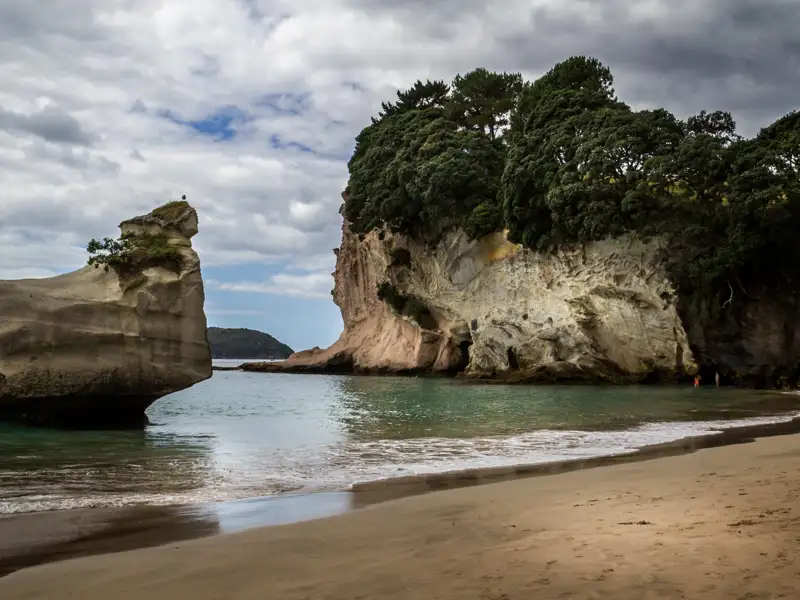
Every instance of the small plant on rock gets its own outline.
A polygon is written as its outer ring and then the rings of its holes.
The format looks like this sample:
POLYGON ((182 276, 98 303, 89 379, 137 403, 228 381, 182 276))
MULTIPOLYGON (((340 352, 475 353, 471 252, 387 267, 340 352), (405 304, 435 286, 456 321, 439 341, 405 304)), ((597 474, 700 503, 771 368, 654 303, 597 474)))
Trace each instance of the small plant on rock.
POLYGON ((169 244, 167 236, 163 234, 149 234, 128 232, 115 239, 107 237, 99 241, 93 238, 87 245, 87 252, 91 255, 87 262, 97 268, 103 266, 106 270, 111 267, 121 274, 131 274, 153 266, 161 266, 176 271, 180 271, 182 260, 181 252, 175 247, 169 244))
POLYGON ((423 329, 437 329, 437 323, 429 310, 422 302, 415 298, 406 296, 399 292, 395 286, 387 281, 377 284, 377 297, 389 305, 399 314, 409 317, 418 323, 423 329))

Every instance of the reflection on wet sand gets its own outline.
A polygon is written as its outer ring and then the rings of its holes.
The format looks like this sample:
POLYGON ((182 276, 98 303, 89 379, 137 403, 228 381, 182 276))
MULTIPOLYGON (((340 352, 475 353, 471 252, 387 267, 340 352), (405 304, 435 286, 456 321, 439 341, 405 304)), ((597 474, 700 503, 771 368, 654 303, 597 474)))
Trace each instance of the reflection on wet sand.
POLYGON ((142 506, 111 509, 88 509, 5 516, 0 518, 0 576, 25 567, 74 557, 120 551, 233 532, 256 527, 282 524, 331 516, 386 501, 440 490, 478 485, 525 477, 541 476, 594 467, 632 462, 687 453, 705 448, 750 442, 756 438, 800 432, 800 418, 785 422, 727 429, 717 435, 689 438, 676 442, 650 446, 632 454, 547 463, 404 477, 355 485, 353 491, 269 497, 195 506, 142 506))
POLYGON ((340 514, 352 509, 353 494, 344 492, 291 496, 256 498, 245 500, 194 506, 142 506, 54 511, 0 517, 0 577, 22 568, 77 557, 129 550, 233 532, 256 527, 283 524, 340 514))
POLYGON ((175 541, 214 535, 220 532, 219 523, 209 518, 196 509, 180 507, 152 506, 142 506, 111 509, 85 509, 6 516, 0 519, 0 576, 24 567, 75 557, 128 550, 143 547, 153 546, 175 541))
POLYGON ((15 429, 3 424, 0 428, 0 511, 37 508, 39 503, 44 511, 0 515, 0 576, 26 566, 80 556, 125 550, 221 533, 220 524, 213 512, 201 508, 146 505, 147 499, 203 488, 213 477, 213 439, 142 431, 63 431, 39 429, 15 429), (76 497, 79 501, 113 504, 134 494, 141 500, 139 505, 105 508, 79 508, 72 510, 45 510, 76 497))

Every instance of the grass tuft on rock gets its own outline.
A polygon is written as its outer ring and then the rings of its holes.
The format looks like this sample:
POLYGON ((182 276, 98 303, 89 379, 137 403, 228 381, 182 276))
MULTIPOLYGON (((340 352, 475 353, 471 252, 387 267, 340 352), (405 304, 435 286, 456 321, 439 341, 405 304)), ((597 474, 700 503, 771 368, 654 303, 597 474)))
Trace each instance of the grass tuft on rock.
POLYGON ((150 215, 166 222, 172 221, 180 217, 190 206, 188 202, 184 200, 180 200, 176 201, 171 201, 153 210, 150 215))

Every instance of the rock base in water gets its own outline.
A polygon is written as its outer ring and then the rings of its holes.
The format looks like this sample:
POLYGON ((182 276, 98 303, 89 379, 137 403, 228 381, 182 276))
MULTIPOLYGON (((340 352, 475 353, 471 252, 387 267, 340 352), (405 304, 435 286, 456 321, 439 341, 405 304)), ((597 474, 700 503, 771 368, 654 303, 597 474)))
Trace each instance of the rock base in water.
POLYGON ((471 241, 461 230, 450 231, 435 245, 383 230, 355 236, 345 222, 337 260, 333 298, 341 309, 345 330, 331 348, 298 352, 282 363, 247 364, 246 370, 263 372, 460 375, 477 381, 515 383, 607 383, 612 384, 689 382, 698 373, 707 384, 719 373, 723 384, 750 387, 790 387, 799 379, 800 304, 791 290, 779 295, 754 288, 738 295, 733 307, 725 303, 727 298, 683 297, 673 286, 664 268, 662 240, 654 238, 644 241, 630 235, 538 253, 509 242, 502 231, 471 241))
POLYGON ((211 353, 207 342, 203 284, 199 259, 189 240, 197 233, 197 213, 184 201, 159 207, 150 214, 125 221, 120 226, 123 236, 134 236, 137 255, 122 265, 112 264, 89 265, 77 271, 50 278, 0 282, 0 418, 30 424, 80 426, 140 426, 146 421, 144 410, 158 398, 189 387, 211 377, 211 353))
POLYGON ((151 396, 125 396, 85 396, 38 398, 35 407, 28 402, 4 403, 0 409, 0 419, 13 423, 29 426, 74 429, 137 429, 146 426, 149 422, 145 410, 162 396, 157 395, 151 396), (100 405, 106 407, 99 410, 100 405))

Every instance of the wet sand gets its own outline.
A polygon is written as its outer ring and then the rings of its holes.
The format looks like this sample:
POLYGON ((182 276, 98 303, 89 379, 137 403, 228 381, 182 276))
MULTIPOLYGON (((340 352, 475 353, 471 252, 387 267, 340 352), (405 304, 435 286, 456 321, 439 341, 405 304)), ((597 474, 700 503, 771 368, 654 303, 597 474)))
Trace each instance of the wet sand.
POLYGON ((353 509, 353 495, 346 492, 336 492, 308 495, 258 498, 222 503, 193 506, 138 506, 68 510, 0 516, 0 577, 22 568, 78 557, 137 549, 266 526, 286 524, 343 513, 353 509))
MULTIPOLYGON (((636 460, 621 464, 420 495, 385 502, 331 518, 252 530, 121 553, 70 560, 18 571, 0 579, 0 599, 9 600, 79 597, 87 600, 149 598, 153 600, 190 597, 194 600, 260 598, 350 600, 354 598, 478 598, 510 600, 516 598, 612 598, 622 600, 666 598, 800 598, 800 560, 795 552, 800 542, 800 435, 785 435, 649 461, 636 460)), ((450 475, 449 484, 456 485, 457 475, 450 475)))

